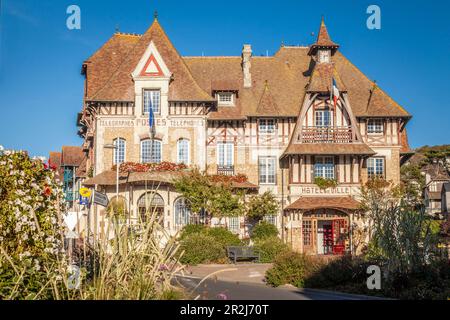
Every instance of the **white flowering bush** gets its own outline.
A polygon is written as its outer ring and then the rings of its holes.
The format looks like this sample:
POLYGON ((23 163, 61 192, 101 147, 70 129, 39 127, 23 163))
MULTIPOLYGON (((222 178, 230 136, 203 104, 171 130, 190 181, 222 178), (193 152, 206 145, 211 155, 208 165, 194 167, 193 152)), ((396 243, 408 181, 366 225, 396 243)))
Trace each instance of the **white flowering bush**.
MULTIPOLYGON (((48 282, 49 266, 56 264, 61 265, 57 261, 63 247, 62 242, 63 228, 61 215, 63 211, 63 198, 62 187, 55 179, 55 172, 49 168, 39 160, 33 160, 24 152, 7 152, 0 156, 0 299, 32 298, 37 294, 46 294, 45 286, 40 282, 48 282)), ((57 273, 57 268, 54 268, 55 277, 61 278, 57 273)))

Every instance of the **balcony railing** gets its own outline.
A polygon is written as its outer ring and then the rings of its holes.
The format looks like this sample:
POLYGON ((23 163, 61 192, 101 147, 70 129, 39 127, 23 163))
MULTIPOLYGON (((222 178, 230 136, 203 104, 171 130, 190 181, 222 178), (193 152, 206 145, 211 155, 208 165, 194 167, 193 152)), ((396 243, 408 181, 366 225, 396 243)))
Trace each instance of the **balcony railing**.
POLYGON ((302 129, 300 140, 304 143, 348 143, 352 142, 353 136, 352 128, 349 125, 344 127, 306 127, 302 129))
POLYGON ((234 166, 232 165, 226 166, 218 165, 217 169, 217 173, 218 175, 222 175, 233 176, 234 174, 234 166))

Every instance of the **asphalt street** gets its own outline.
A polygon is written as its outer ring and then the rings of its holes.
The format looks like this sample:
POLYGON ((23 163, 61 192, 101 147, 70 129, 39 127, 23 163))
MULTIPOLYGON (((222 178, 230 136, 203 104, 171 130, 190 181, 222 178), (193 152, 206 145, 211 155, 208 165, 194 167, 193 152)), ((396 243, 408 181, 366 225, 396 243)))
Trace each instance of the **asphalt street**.
POLYGON ((283 287, 275 288, 262 284, 255 283, 224 281, 211 279, 207 279, 199 285, 201 279, 193 277, 178 276, 177 280, 191 295, 192 299, 201 300, 364 300, 377 299, 372 297, 353 295, 327 291, 304 289, 300 289, 293 287, 283 287))

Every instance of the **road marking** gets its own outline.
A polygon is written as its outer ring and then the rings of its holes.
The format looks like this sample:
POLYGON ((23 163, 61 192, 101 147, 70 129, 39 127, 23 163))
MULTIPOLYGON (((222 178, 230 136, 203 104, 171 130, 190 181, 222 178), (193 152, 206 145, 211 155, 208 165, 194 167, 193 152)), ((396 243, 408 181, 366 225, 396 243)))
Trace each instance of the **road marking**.
POLYGON ((251 278, 260 277, 263 275, 259 272, 252 271, 249 276, 251 278))

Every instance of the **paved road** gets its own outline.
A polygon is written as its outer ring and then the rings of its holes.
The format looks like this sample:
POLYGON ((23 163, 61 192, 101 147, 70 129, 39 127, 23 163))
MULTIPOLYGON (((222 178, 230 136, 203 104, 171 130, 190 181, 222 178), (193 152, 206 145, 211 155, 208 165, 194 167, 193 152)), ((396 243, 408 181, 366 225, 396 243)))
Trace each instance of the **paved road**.
POLYGON ((199 278, 180 276, 176 279, 189 291, 192 292, 192 298, 200 300, 359 300, 376 299, 370 297, 344 294, 317 290, 299 289, 292 287, 287 287, 273 288, 263 284, 225 281, 209 279, 198 285, 201 280, 199 278))

